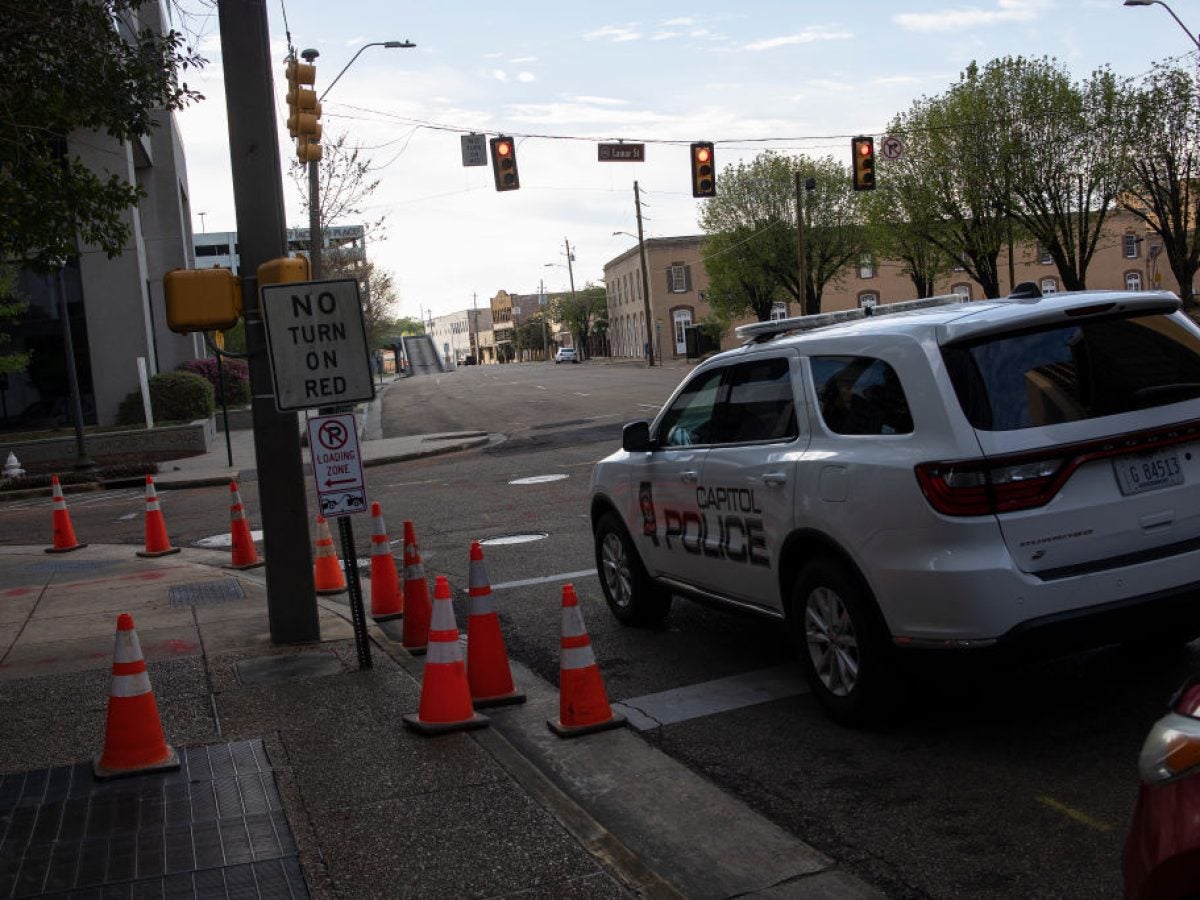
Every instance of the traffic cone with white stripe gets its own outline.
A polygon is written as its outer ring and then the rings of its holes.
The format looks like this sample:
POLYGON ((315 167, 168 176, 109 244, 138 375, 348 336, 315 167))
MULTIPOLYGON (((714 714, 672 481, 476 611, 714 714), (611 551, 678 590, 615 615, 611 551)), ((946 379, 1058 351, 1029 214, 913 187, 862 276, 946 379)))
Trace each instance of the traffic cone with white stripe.
POLYGON ((146 513, 145 520, 145 550, 136 552, 139 557, 157 557, 180 552, 181 548, 171 546, 152 475, 147 474, 145 488, 146 513))
POLYGON ((266 562, 258 556, 254 541, 250 530, 236 481, 230 481, 231 501, 231 529, 232 561, 229 568, 243 570, 263 566, 266 562))
POLYGON ((177 752, 166 743, 155 699, 131 614, 123 613, 118 617, 114 653, 113 678, 108 705, 104 747, 102 753, 93 760, 94 775, 100 779, 176 769, 180 764, 177 752))
POLYGON ((562 601, 560 675, 560 718, 546 721, 549 728, 560 737, 572 737, 618 727, 626 721, 620 713, 614 714, 609 703, 601 674, 595 660, 590 641, 572 583, 563 586, 562 601))
POLYGON ((72 526, 65 499, 57 475, 52 475, 52 493, 53 513, 52 517, 53 533, 53 543, 51 547, 44 549, 48 553, 62 553, 80 549, 88 545, 78 542, 72 526))
POLYGON ((412 522, 407 519, 404 523, 404 555, 405 578, 404 585, 405 608, 402 647, 414 655, 424 654, 428 645, 432 608, 428 592, 428 585, 425 577, 412 522))
POLYGON ((380 503, 372 502, 371 509, 373 531, 371 551, 371 615, 377 623, 394 620, 403 616, 404 600, 396 564, 387 534, 380 503))
POLYGON ((473 709, 466 673, 458 641, 459 635, 455 620, 448 581, 444 575, 436 578, 434 604, 427 656, 425 660, 419 709, 416 715, 409 714, 402 717, 405 727, 423 734, 432 735, 487 726, 489 719, 473 709))
POLYGON ((314 567, 314 578, 315 592, 319 595, 333 595, 347 591, 347 582, 335 549, 332 536, 326 519, 318 514, 316 521, 317 525, 317 538, 315 542, 314 567))
POLYGON ((498 615, 493 598, 480 543, 474 540, 470 546, 467 658, 467 672, 472 700, 476 708, 520 703, 525 702, 526 696, 515 689, 498 615))

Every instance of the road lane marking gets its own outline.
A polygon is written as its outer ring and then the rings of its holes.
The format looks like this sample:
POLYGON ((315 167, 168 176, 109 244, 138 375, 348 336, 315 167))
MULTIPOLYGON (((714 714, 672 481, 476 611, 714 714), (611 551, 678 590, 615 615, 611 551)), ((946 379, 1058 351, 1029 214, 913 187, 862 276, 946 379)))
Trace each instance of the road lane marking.
POLYGON ((500 583, 491 585, 492 591, 523 587, 563 581, 570 581, 580 577, 596 576, 596 569, 590 569, 547 576, 500 583))
POLYGON ((640 731, 648 731, 666 725, 807 693, 809 688, 801 670, 793 664, 758 670, 621 701, 612 705, 620 709, 634 728, 640 731))
POLYGON ((384 487, 413 486, 440 483, 443 479, 430 479, 426 480, 392 483, 384 485, 384 487))
POLYGON ((1036 794, 1035 799, 1040 803, 1049 808, 1061 813, 1071 819, 1090 828, 1103 832, 1108 832, 1112 830, 1112 826, 1106 823, 1091 817, 1048 796, 1036 794))

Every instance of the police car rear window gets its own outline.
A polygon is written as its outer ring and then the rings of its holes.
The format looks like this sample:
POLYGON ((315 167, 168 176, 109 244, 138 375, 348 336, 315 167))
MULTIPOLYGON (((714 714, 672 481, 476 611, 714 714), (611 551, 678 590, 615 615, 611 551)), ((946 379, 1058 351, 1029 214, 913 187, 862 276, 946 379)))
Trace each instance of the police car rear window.
POLYGON ((1117 317, 1074 322, 1069 325, 998 336, 943 348, 943 355, 962 410, 975 429, 993 431, 1008 431, 1089 419, 1134 411, 1200 397, 1200 339, 1180 321, 1165 314, 1131 317, 1117 317))

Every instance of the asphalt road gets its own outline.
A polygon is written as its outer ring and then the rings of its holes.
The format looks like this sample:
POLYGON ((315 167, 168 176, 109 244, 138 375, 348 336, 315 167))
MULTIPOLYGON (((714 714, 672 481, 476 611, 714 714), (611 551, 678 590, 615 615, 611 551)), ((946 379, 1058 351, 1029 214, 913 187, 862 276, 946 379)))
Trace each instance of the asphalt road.
MULTIPOLYGON (((622 423, 654 413, 686 370, 598 364, 539 364, 468 368, 396 383, 384 397, 384 435, 484 429, 499 437, 480 449, 367 470, 369 494, 383 504, 393 542, 400 540, 403 519, 414 521, 427 574, 447 574, 455 587, 466 587, 469 541, 482 539, 510 653, 552 684, 557 679, 560 599, 563 580, 575 583, 611 700, 623 701, 691 687, 702 700, 719 694, 710 681, 771 671, 797 685, 789 696, 702 715, 684 713, 685 704, 672 700, 681 720, 645 731, 644 736, 893 897, 1120 897, 1120 851, 1137 790, 1136 756, 1145 732, 1182 678, 1197 665, 1196 649, 1139 658, 1112 648, 1036 667, 934 666, 921 673, 919 688, 888 729, 856 732, 830 723, 804 691, 791 648, 773 624, 678 600, 663 630, 623 628, 608 614, 596 579, 587 503, 591 464, 617 446, 622 423)), ((142 541, 140 491, 70 498, 75 528, 135 545, 142 541)), ((176 542, 188 543, 228 530, 227 490, 163 491, 163 510, 176 542)), ((45 504, 0 504, 0 543, 22 543, 49 530, 45 504)), ((258 500, 252 484, 243 484, 243 496, 256 525, 258 500)), ((359 519, 359 553, 366 556, 370 528, 359 519)))

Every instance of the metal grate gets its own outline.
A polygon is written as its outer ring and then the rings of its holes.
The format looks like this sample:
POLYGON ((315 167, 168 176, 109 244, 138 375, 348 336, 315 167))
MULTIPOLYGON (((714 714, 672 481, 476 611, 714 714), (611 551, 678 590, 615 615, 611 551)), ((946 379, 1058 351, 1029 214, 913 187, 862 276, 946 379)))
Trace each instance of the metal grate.
POLYGON ((56 559, 27 564, 24 572, 39 574, 50 574, 80 572, 100 570, 115 565, 115 560, 63 559, 56 559))
POLYGON ((208 606, 245 599, 245 595, 240 582, 233 578, 189 583, 171 586, 168 591, 170 606, 177 608, 188 606, 208 606))
POLYGON ((97 783, 88 764, 0 776, 0 898, 36 897, 51 894, 74 897, 304 898, 308 896, 276 784, 260 740, 180 750, 181 770, 97 783))

